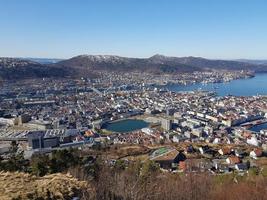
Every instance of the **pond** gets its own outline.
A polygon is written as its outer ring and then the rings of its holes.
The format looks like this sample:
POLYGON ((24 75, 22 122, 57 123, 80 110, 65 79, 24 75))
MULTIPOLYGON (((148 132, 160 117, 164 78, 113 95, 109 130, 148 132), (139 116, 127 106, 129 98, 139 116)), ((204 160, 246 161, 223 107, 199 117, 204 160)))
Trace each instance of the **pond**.
POLYGON ((132 119, 124 119, 126 120, 121 120, 109 123, 104 124, 102 128, 107 130, 109 131, 122 133, 136 131, 134 130, 139 130, 141 129, 149 126, 149 123, 146 122, 142 120, 132 119))

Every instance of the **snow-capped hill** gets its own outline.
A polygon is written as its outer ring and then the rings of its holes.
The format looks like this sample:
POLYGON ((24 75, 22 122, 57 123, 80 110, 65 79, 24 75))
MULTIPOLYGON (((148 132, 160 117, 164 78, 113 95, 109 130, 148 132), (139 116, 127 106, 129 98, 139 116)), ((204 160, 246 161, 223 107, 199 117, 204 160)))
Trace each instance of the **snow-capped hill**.
POLYGON ((94 62, 118 62, 124 60, 124 58, 122 57, 111 55, 85 55, 87 54, 79 56, 81 58, 86 58, 94 62))

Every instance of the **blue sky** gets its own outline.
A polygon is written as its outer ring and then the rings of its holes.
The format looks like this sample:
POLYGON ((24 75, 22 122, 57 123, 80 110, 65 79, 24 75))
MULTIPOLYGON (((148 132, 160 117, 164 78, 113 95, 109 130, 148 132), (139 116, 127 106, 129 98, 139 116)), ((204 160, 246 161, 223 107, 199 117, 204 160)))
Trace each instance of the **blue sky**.
POLYGON ((0 0, 0 56, 25 57, 41 57, 68 58, 80 54, 109 54, 134 57, 148 57, 157 53, 172 56, 200 56, 210 58, 216 58, 235 59, 239 58, 260 59, 267 59, 267 0, 261 0, 0 0))

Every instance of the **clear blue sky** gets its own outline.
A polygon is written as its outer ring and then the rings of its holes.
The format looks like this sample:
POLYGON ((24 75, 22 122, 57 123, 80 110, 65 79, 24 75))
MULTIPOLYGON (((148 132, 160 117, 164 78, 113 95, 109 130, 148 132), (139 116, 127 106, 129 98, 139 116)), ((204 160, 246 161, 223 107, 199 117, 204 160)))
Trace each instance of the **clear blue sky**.
POLYGON ((223 58, 230 59, 241 58, 260 59, 267 58, 267 0, 261 0, 0 0, 0 56, 25 57, 43 57, 66 58, 81 54, 112 54, 124 56, 147 57, 157 53, 172 56, 200 56, 210 58, 223 58))

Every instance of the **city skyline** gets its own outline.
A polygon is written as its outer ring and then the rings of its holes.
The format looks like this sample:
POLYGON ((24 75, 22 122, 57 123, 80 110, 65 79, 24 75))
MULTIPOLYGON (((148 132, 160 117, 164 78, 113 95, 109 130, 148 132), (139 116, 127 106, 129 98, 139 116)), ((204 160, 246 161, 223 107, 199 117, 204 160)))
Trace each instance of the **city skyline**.
POLYGON ((261 0, 253 1, 246 0, 233 2, 228 0, 222 2, 206 0, 198 1, 151 1, 118 1, 114 2, 102 0, 98 1, 61 1, 52 1, 38 2, 30 0, 22 1, 13 0, 0 3, 0 22, 2 26, 0 42, 1 48, 0 57, 27 57, 50 58, 68 58, 82 54, 96 54, 115 55, 130 57, 149 57, 155 54, 180 57, 187 56, 194 56, 215 59, 266 59, 267 28, 263 26, 267 16, 266 11, 267 3, 261 0))

